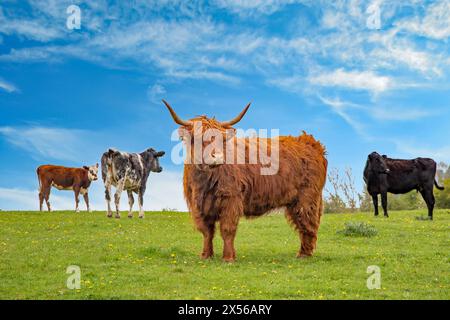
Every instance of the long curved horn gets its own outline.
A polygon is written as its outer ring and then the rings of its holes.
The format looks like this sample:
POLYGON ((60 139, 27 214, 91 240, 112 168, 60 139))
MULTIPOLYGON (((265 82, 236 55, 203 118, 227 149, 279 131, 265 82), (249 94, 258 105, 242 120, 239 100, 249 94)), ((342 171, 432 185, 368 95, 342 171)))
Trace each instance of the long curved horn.
POLYGON ((192 123, 191 121, 187 121, 183 120, 180 118, 179 117, 168 103, 163 99, 162 101, 168 109, 174 121, 178 124, 184 126, 188 126, 192 125, 192 123))
POLYGON ((238 116, 231 120, 230 121, 222 122, 220 124, 225 127, 234 125, 235 124, 239 122, 243 117, 249 108, 251 104, 251 101, 241 112, 238 116))

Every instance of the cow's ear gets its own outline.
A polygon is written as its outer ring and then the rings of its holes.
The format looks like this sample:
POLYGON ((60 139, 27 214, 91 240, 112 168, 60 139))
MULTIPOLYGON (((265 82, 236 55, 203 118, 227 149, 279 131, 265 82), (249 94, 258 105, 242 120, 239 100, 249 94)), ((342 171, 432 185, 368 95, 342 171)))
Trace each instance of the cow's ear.
POLYGON ((387 155, 382 155, 382 156, 385 160, 387 157, 387 155))
POLYGON ((97 164, 96 162, 96 168, 100 167, 99 166, 98 162, 97 164))
POLYGON ((85 166, 82 167, 84 168, 82 169, 89 170, 89 167, 85 166))
POLYGON ((165 152, 164 151, 160 151, 156 153, 155 156, 157 157, 161 157, 165 155, 165 152))

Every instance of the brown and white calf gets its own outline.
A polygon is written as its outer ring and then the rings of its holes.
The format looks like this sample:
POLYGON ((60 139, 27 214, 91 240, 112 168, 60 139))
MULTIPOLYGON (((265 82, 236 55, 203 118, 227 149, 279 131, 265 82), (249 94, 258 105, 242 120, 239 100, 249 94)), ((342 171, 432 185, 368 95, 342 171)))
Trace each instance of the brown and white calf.
POLYGON ((39 198, 40 212, 42 210, 44 198, 49 212, 51 209, 49 199, 51 187, 55 187, 59 190, 73 190, 75 195, 76 212, 79 212, 78 206, 79 202, 79 194, 82 194, 86 203, 87 209, 90 213, 89 205, 88 190, 90 186, 91 182, 97 180, 98 168, 98 163, 93 166, 84 166, 81 168, 71 168, 53 165, 42 165, 37 168, 37 172, 39 183, 39 198))

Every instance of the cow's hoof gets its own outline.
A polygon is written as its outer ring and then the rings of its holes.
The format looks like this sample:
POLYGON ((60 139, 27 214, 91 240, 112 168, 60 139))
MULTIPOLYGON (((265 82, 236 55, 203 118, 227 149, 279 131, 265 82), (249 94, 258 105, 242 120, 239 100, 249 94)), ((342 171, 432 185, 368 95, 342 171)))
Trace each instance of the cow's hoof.
POLYGON ((386 218, 389 218, 389 216, 387 215, 383 216, 386 218))
POLYGON ((298 253, 297 256, 297 258, 302 259, 304 259, 312 257, 312 254, 302 253, 298 253))
POLYGON ((143 215, 139 215, 139 218, 142 219, 146 216, 143 215))
POLYGON ((208 253, 204 253, 203 251, 200 255, 200 258, 204 260, 213 258, 213 256, 214 254, 210 252, 208 253))
POLYGON ((120 219, 122 217, 120 215, 116 215, 115 217, 116 219, 120 219))
POLYGON ((128 215, 128 218, 131 218, 129 219, 133 218, 133 215, 128 215))
POLYGON ((223 257, 223 261, 227 263, 233 263, 235 262, 235 258, 233 257, 223 257))

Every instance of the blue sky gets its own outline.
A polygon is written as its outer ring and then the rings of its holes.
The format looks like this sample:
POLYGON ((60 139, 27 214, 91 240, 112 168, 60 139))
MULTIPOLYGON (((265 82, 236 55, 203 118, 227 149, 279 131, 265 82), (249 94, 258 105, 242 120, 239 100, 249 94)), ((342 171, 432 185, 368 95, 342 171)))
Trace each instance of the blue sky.
MULTIPOLYGON (((137 1, 113 3, 106 1, 6 1, 0 3, 0 209, 36 209, 38 205, 35 167, 45 163, 78 166, 98 162, 103 151, 110 147, 137 152, 148 147, 165 150, 168 154, 162 161, 164 172, 150 176, 145 203, 147 209, 175 208, 185 209, 181 186, 182 166, 171 162, 169 154, 175 144, 170 138, 175 126, 160 101, 164 97, 185 118, 204 113, 222 119, 232 118, 251 100, 253 105, 238 127, 262 129, 279 128, 281 135, 297 135, 303 130, 312 133, 327 146, 330 169, 352 167, 358 186, 362 188, 362 171, 367 154, 375 150, 393 157, 409 158, 423 156, 450 163, 450 90, 449 73, 450 1, 382 1, 242 0, 197 2, 175 1, 137 1), (81 8, 81 30, 68 30, 66 8, 73 3, 81 8), (380 13, 380 29, 367 26, 374 6, 380 13)), ((54 190, 51 199, 56 209, 70 209, 74 206, 72 193, 54 190)), ((102 185, 100 181, 92 186, 91 201, 95 209, 104 209, 102 185)))

